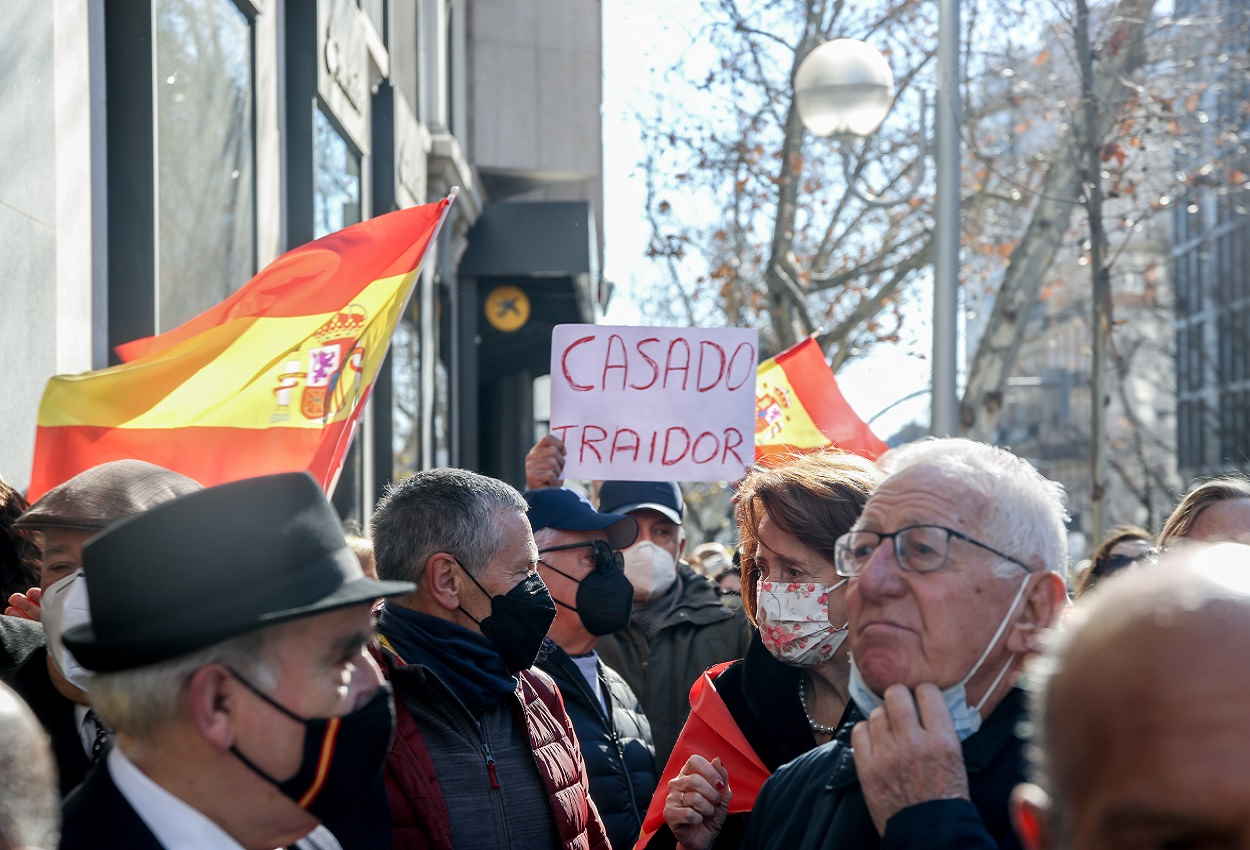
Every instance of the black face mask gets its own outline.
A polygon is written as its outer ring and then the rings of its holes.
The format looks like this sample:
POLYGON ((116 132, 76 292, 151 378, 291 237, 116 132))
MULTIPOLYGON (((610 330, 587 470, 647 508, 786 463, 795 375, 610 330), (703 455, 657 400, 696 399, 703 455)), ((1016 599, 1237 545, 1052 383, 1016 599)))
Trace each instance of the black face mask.
POLYGON ((459 610, 477 623, 482 633, 499 652, 509 673, 517 673, 532 666, 556 614, 555 605, 542 579, 535 573, 531 573, 504 595, 490 595, 468 571, 463 571, 491 602, 491 615, 478 621, 461 606, 459 610))
POLYGON ((550 547, 539 551, 540 555, 548 552, 591 547, 595 565, 592 571, 582 579, 576 579, 545 561, 541 562, 548 568, 579 585, 576 597, 576 607, 569 606, 555 599, 556 603, 576 612, 586 630, 596 636, 611 634, 624 628, 628 623, 632 608, 634 590, 623 570, 623 555, 601 539, 587 542, 550 547))
POLYGON ((390 746, 395 720, 390 686, 384 682, 364 705, 345 715, 325 718, 304 718, 294 713, 273 699, 235 671, 230 669, 232 675, 260 698, 305 729, 303 753, 299 768, 293 777, 282 782, 269 775, 233 746, 230 751, 247 767, 322 822, 341 822, 354 813, 381 773, 390 746))

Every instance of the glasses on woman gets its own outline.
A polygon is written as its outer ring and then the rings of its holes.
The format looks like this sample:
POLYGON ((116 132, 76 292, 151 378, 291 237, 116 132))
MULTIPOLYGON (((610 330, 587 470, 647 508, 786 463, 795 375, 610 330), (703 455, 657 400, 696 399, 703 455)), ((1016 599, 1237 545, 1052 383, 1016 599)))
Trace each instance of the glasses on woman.
POLYGON ((950 539, 955 538, 988 551, 1031 572, 1026 564, 986 544, 960 532, 940 525, 921 524, 906 527, 891 533, 863 531, 850 531, 838 538, 835 545, 835 564, 838 575, 849 578, 858 577, 866 568, 873 555, 884 540, 892 540, 896 560, 902 569, 918 573, 933 572, 949 565, 950 539))

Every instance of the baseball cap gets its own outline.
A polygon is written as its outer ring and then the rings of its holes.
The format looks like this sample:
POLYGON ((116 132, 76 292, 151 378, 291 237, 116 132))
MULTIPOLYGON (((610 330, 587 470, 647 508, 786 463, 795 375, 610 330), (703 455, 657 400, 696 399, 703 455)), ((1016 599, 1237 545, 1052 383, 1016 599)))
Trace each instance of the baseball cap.
POLYGON ((605 481, 600 488, 599 503, 602 511, 624 514, 628 514, 638 510, 648 509, 656 511, 678 525, 682 525, 684 512, 684 502, 680 488, 675 482, 613 481, 605 481))
POLYGON ((552 487, 527 491, 524 495, 529 506, 528 517, 533 531, 548 528, 569 531, 606 531, 610 545, 615 549, 625 549, 636 540, 638 531, 636 519, 619 512, 601 512, 596 510, 585 497, 569 489, 552 487))

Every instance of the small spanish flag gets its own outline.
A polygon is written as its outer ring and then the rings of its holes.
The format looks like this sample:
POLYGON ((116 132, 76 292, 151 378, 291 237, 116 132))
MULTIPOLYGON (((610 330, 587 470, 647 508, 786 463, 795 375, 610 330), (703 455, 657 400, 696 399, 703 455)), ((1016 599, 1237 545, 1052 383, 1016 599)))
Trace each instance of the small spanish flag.
POLYGON ((728 807, 728 813, 748 812, 753 809, 759 793, 771 772, 746 739, 717 690, 714 680, 735 661, 727 661, 708 669, 692 686, 689 696, 691 711, 665 767, 645 816, 640 836, 633 850, 642 850, 665 824, 663 812, 669 782, 678 776, 690 756, 698 754, 710 761, 718 757, 729 774, 733 796, 728 807))
POLYGON ((115 459, 138 458, 181 472, 207 486, 269 473, 306 469, 329 492, 341 468, 356 423, 417 280, 421 264, 454 198, 386 214, 333 233, 282 255, 222 303, 168 332, 117 347, 123 365, 81 374, 50 378, 40 405, 29 497, 33 502, 47 490, 88 468, 115 459))
POLYGON ((810 338, 761 363, 757 371, 755 436, 756 460, 835 447, 875 460, 888 449, 846 402, 817 342, 810 338))

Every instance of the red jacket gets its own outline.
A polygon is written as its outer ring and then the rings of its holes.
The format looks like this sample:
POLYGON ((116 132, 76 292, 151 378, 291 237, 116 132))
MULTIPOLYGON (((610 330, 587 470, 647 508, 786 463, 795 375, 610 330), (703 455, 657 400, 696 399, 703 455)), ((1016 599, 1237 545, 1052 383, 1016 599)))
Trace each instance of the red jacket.
MULTIPOLYGON (((589 795, 587 773, 573 729, 557 687, 547 675, 533 668, 519 674, 514 707, 527 730, 538 773, 544 785, 553 820, 564 850, 611 850, 602 821, 589 795)), ((427 668, 406 664, 390 651, 373 649, 385 674, 395 686, 396 732, 384 770, 391 815, 394 850, 453 850, 450 820, 435 766, 417 721, 406 704, 408 698, 421 699, 428 694, 406 692, 412 677, 434 676, 427 668)))

